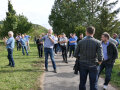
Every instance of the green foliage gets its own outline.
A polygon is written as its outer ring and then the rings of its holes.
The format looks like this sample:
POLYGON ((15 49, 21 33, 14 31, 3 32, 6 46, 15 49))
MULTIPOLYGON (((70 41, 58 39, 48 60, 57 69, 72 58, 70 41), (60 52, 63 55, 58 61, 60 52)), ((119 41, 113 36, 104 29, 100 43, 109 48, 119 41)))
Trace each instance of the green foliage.
POLYGON ((17 22, 17 27, 14 33, 23 33, 21 34, 26 33, 32 32, 33 29, 32 26, 33 28, 32 23, 29 22, 27 18, 23 15, 18 15, 20 16, 17 16, 18 21, 17 22))
MULTIPOLYGON (((102 33, 107 31, 108 33, 112 34, 116 32, 119 32, 120 24, 119 20, 116 19, 117 14, 120 12, 119 8, 115 10, 115 8, 113 11, 113 9, 116 5, 118 2, 118 0, 114 1, 116 2, 109 3, 108 0, 77 0, 74 2, 71 0, 55 0, 55 2, 51 12, 51 15, 49 17, 49 22, 51 26, 52 26, 55 33, 59 34, 63 32, 69 35, 69 33, 72 33, 76 31, 76 27, 82 26, 85 27, 91 26, 95 26, 96 30, 96 35, 94 35, 98 38, 100 38, 99 35, 100 37, 102 33)), ((81 33, 83 32, 81 31, 80 31, 81 33)))
POLYGON ((29 33, 32 37, 38 36, 37 37, 42 34, 45 33, 46 34, 47 33, 47 29, 44 27, 40 25, 33 24, 33 31, 29 33))
POLYGON ((80 26, 79 26, 75 28, 75 32, 77 36, 79 36, 81 32, 82 33, 85 35, 86 27, 80 26))
POLYGON ((3 22, 2 36, 3 36, 7 35, 8 31, 15 31, 15 30, 17 27, 17 19, 15 10, 14 10, 12 5, 10 1, 8 1, 8 12, 6 12, 6 18, 3 22))

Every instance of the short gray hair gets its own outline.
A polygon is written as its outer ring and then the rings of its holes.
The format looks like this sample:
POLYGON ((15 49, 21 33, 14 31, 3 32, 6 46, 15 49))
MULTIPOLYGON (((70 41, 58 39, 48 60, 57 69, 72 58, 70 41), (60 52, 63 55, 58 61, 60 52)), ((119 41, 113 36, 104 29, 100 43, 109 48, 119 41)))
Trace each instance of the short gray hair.
POLYGON ((14 35, 13 31, 10 31, 7 33, 13 36, 14 35))

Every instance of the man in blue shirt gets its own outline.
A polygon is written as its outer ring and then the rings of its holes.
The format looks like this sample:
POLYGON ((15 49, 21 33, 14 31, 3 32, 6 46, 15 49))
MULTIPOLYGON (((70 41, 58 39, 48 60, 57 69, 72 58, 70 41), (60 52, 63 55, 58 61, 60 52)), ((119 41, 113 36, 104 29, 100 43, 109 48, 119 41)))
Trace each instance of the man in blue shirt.
POLYGON ((116 45, 110 42, 109 43, 110 35, 106 32, 104 33, 103 33, 101 38, 102 40, 103 54, 104 59, 101 65, 100 64, 100 69, 99 76, 100 74, 103 70, 104 68, 105 70, 105 82, 103 88, 105 90, 107 90, 108 85, 111 79, 112 68, 113 68, 115 61, 118 56, 118 53, 116 45))
POLYGON ((25 55, 24 50, 24 48, 28 57, 28 53, 26 43, 26 38, 25 40, 23 33, 22 35, 22 39, 21 37, 20 42, 22 47, 22 51, 23 55, 25 55))
POLYGON ((76 39, 74 33, 70 39, 69 39, 70 51, 69 57, 71 57, 72 51, 74 56, 75 48, 76 44, 77 46, 77 37, 76 39))
POLYGON ((53 65, 54 72, 57 73, 56 68, 56 66, 54 58, 54 53, 53 49, 54 43, 54 36, 52 34, 53 31, 51 30, 52 29, 48 30, 48 35, 46 35, 41 39, 44 40, 44 45, 45 59, 45 70, 48 71, 48 56, 49 54, 53 65))
POLYGON ((6 36, 4 39, 3 37, 3 39, 5 43, 8 53, 8 56, 9 62, 8 66, 14 67, 15 65, 13 57, 13 51, 15 44, 15 40, 13 36, 14 33, 11 31, 8 32, 9 39, 7 40, 6 36))
POLYGON ((26 35, 26 32, 24 35, 25 40, 26 38, 26 43, 27 49, 31 50, 30 49, 29 40, 31 37, 32 36, 26 35))

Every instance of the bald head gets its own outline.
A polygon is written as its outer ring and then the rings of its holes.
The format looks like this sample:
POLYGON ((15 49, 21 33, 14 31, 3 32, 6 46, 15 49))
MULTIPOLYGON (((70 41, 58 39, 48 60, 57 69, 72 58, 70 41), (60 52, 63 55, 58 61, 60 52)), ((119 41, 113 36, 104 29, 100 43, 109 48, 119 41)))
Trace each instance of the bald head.
POLYGON ((48 31, 48 34, 52 34, 53 32, 52 28, 51 30, 50 28, 48 31))

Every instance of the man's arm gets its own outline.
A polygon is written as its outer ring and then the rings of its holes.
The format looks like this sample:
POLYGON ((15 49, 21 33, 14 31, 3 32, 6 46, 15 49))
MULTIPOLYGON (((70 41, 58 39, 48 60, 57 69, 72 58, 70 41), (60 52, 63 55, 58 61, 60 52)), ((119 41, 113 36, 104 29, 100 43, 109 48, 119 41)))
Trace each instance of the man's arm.
POLYGON ((114 52, 113 56, 114 54, 113 59, 114 60, 118 58, 118 50, 116 46, 114 45, 113 46, 114 51, 113 54, 114 52))
POLYGON ((54 43, 54 38, 53 40, 51 36, 48 36, 52 43, 54 43))
POLYGON ((78 58, 80 53, 80 43, 78 43, 77 47, 74 54, 74 57, 78 58))
POLYGON ((101 43, 98 43, 97 48, 98 61, 99 66, 102 62, 103 60, 103 51, 101 43))

